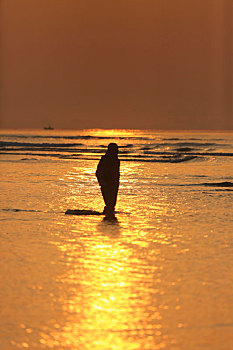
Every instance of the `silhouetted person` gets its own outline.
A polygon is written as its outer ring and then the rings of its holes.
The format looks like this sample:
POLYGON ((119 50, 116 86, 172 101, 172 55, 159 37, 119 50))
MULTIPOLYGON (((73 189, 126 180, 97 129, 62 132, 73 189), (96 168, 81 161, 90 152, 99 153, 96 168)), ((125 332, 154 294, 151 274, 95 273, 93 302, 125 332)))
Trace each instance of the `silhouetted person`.
POLYGON ((113 216, 117 198, 119 184, 120 170, 120 162, 118 158, 118 147, 116 143, 110 143, 107 150, 106 155, 102 156, 97 167, 96 176, 98 180, 101 190, 105 204, 105 207, 103 213, 107 216, 113 216))

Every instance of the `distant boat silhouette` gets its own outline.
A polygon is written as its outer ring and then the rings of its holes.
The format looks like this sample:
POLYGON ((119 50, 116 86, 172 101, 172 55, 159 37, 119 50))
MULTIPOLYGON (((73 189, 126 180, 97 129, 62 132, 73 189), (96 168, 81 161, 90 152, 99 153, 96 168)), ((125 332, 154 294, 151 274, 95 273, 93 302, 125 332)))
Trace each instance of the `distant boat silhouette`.
POLYGON ((46 127, 44 127, 44 130, 54 130, 54 128, 50 125, 46 127))

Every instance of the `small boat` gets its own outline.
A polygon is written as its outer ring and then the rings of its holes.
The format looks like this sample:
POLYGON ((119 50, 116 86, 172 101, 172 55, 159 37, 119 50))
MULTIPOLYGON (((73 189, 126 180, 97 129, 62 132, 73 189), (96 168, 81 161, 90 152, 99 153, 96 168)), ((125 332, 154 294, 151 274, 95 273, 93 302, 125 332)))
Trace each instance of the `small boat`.
POLYGON ((44 130, 54 130, 54 128, 50 125, 46 127, 44 127, 44 130))

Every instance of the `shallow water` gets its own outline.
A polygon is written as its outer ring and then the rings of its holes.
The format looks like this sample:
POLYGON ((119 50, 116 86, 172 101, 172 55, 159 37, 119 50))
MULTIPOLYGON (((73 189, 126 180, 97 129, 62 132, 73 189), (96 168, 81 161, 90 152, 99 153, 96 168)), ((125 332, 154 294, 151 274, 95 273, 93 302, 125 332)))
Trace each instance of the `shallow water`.
MULTIPOLYGON (((190 350, 194 349, 229 350, 233 347, 233 298, 232 240, 233 158, 225 156, 203 156, 183 163, 121 161, 121 181, 117 205, 117 221, 107 221, 101 216, 72 216, 64 214, 67 209, 102 210, 103 203, 94 173, 98 162, 96 156, 89 159, 61 159, 53 156, 22 159, 22 155, 6 154, 1 155, 0 235, 1 253, 0 265, 1 277, 0 302, 0 348, 4 350, 19 348, 50 349, 114 350, 133 349, 165 349, 190 350), (209 187, 210 183, 220 185, 209 187)), ((195 133, 188 137, 216 143, 214 153, 222 152, 227 143, 227 152, 233 152, 233 137, 229 134, 212 134, 204 135, 195 133)), ((187 140, 187 134, 162 134, 161 138, 179 138, 184 144, 187 140)), ((98 139, 90 142, 92 147, 100 143, 98 139)), ((105 139, 106 145, 112 139, 105 139)))

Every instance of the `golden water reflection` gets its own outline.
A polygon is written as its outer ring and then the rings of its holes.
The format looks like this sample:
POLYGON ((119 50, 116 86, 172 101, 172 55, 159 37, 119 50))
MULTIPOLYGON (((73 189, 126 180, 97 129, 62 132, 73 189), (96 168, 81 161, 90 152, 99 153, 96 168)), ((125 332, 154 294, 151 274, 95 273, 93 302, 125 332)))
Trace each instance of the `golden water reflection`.
MULTIPOLYGON (((120 204, 119 221, 103 221, 100 217, 83 217, 74 218, 57 223, 65 228, 64 236, 60 233, 58 239, 54 242, 59 250, 66 266, 66 271, 56 279, 61 291, 60 303, 63 317, 55 322, 52 331, 41 333, 41 344, 50 348, 106 350, 115 349, 163 349, 167 343, 172 344, 173 339, 168 339, 167 324, 163 318, 163 313, 168 307, 164 297, 163 272, 165 247, 170 250, 176 247, 174 235, 155 228, 161 220, 173 215, 174 207, 166 195, 159 190, 155 197, 146 185, 146 179, 152 175, 141 169, 135 169, 135 165, 130 163, 123 163, 121 170, 121 186, 118 198, 120 204), (131 191, 129 183, 134 180, 134 191, 137 195, 131 198, 131 191), (143 182, 135 180, 135 171, 142 172, 141 177, 143 182), (128 213, 129 203, 133 217, 128 213)), ((92 161, 88 168, 80 163, 78 167, 69 168, 63 177, 70 190, 64 190, 64 201, 62 210, 75 208, 101 210, 103 203, 94 173, 96 166, 96 162, 92 161)), ((178 311, 179 303, 176 299, 174 307, 178 311)))
POLYGON ((162 294, 160 286, 160 270, 158 266, 151 266, 141 261, 140 254, 136 255, 132 245, 123 244, 119 238, 122 234, 120 224, 102 221, 96 225, 96 232, 89 235, 75 237, 79 230, 73 229, 71 237, 61 244, 61 242, 56 244, 66 258, 67 272, 57 279, 65 292, 60 301, 62 305, 64 319, 56 324, 53 331, 49 335, 41 333, 41 343, 50 348, 58 347, 58 348, 103 350, 112 349, 163 349, 166 336, 163 332, 162 317, 155 299, 162 294), (154 288, 156 280, 159 288, 154 288))
MULTIPOLYGON (((161 312, 166 307, 161 300, 164 294, 161 275, 163 267, 161 263, 160 250, 161 245, 172 245, 171 236, 162 232, 154 232, 154 221, 148 215, 148 205, 151 206, 151 213, 155 212, 157 221, 168 213, 169 203, 164 196, 160 196, 160 202, 156 201, 145 201, 145 194, 150 199, 150 194, 145 187, 143 194, 141 183, 135 184, 135 191, 140 188, 137 197, 133 199, 134 205, 134 220, 127 215, 129 203, 127 189, 128 184, 135 171, 130 164, 124 163, 121 170, 122 176, 122 187, 126 193, 126 197, 119 193, 120 211, 119 218, 123 218, 122 222, 101 221, 101 217, 89 217, 70 218, 69 223, 74 219, 69 231, 62 238, 61 234, 55 244, 61 253, 66 265, 66 273, 58 277, 57 282, 61 287, 62 293, 59 302, 62 308, 63 316, 61 320, 57 320, 51 333, 41 333, 41 344, 51 348, 106 350, 115 349, 163 349, 168 338, 161 312)), ((68 208, 87 208, 101 210, 102 202, 97 183, 94 176, 95 162, 87 168, 81 166, 69 169, 65 175, 65 182, 69 184, 69 195, 64 198, 68 208), (83 194, 88 195, 89 200, 87 203, 83 194)), ((60 226, 67 224, 61 221, 60 226)))

